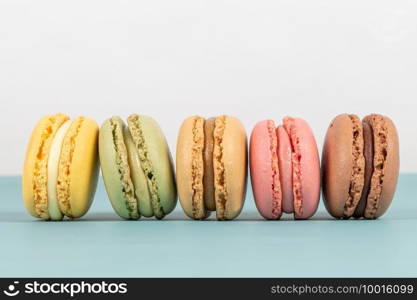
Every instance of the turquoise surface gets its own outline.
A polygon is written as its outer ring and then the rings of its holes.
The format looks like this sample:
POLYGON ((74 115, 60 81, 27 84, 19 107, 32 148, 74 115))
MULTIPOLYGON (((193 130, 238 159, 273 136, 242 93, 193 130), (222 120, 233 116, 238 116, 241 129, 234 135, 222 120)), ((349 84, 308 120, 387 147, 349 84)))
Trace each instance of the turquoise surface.
POLYGON ((149 220, 123 221, 114 213, 107 198, 101 180, 92 209, 80 221, 46 222, 35 220, 26 213, 21 198, 19 177, 0 177, 0 233, 1 237, 0 256, 0 277, 231 277, 388 277, 417 277, 417 271, 417 174, 401 175, 396 198, 387 214, 377 221, 337 221, 330 218, 321 205, 315 217, 308 221, 293 221, 288 218, 282 221, 264 221, 257 213, 251 193, 248 194, 243 213, 238 220, 229 222, 205 221, 192 221, 187 219, 178 205, 175 211, 163 221, 149 220))

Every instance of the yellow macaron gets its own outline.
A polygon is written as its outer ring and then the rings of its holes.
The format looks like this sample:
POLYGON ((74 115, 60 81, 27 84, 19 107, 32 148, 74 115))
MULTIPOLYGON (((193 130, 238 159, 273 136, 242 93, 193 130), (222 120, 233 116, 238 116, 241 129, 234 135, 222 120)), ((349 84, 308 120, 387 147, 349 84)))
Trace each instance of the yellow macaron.
POLYGON ((98 125, 94 120, 84 117, 78 117, 71 121, 64 113, 44 116, 38 123, 32 133, 25 159, 22 181, 22 190, 25 207, 32 216, 46 220, 60 220, 65 216, 72 218, 78 218, 84 215, 91 205, 96 188, 98 175, 98 125))

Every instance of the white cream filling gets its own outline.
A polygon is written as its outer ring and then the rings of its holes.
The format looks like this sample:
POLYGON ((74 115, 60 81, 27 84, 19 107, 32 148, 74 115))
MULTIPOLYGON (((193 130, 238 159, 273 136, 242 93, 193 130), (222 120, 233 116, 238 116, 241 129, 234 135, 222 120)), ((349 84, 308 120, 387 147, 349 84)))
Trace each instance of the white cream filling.
POLYGON ((58 130, 53 140, 50 151, 49 155, 48 164, 47 182, 48 196, 48 210, 51 220, 60 220, 64 217, 60 210, 57 195, 57 184, 59 161, 60 155, 64 139, 69 128, 72 122, 67 120, 58 130))

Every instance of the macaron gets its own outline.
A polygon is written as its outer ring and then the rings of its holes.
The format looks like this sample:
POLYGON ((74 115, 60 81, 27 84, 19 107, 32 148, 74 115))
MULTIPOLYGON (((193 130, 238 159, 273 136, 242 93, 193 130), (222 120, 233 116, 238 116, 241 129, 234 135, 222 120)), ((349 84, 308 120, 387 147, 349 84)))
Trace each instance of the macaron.
POLYGON ((351 217, 373 219, 380 217, 386 212, 392 201, 395 193, 399 172, 399 143, 397 131, 392 120, 385 116, 377 114, 368 115, 362 121, 358 116, 351 114, 341 114, 332 121, 327 131, 322 154, 322 170, 324 203, 327 210, 333 217, 347 219, 351 217))
POLYGON ((70 122, 68 115, 60 114, 43 116, 34 129, 27 150, 23 171, 22 182, 22 190, 25 207, 32 216, 46 220, 62 220, 64 216, 71 218, 78 218, 83 216, 90 208, 96 188, 98 175, 98 127, 96 122, 90 118, 79 117, 70 122))
POLYGON ((256 205, 259 212, 265 219, 274 220, 280 219, 283 213, 293 213, 295 219, 307 219, 314 215, 318 207, 320 194, 320 165, 317 145, 312 131, 307 122, 299 118, 285 117, 282 125, 276 126, 273 120, 267 120, 257 123, 252 132, 250 142, 250 165, 251 181, 256 205))
POLYGON ((206 219, 212 211, 216 211, 217 220, 232 220, 240 214, 244 203, 247 181, 247 142, 245 130, 241 122, 234 117, 223 115, 218 117, 206 119, 199 116, 194 116, 186 119, 183 123, 179 132, 177 144, 176 160, 177 186, 181 205, 186 215, 192 219, 201 220, 206 219))
POLYGON ((148 217, 155 217, 160 220, 170 213, 175 208, 177 201, 177 195, 172 158, 164 135, 158 124, 152 117, 134 114, 127 119, 127 126, 120 117, 115 116, 105 121, 100 129, 99 138, 99 154, 102 172, 106 190, 113 208, 118 215, 125 219, 138 220, 141 216, 148 217))

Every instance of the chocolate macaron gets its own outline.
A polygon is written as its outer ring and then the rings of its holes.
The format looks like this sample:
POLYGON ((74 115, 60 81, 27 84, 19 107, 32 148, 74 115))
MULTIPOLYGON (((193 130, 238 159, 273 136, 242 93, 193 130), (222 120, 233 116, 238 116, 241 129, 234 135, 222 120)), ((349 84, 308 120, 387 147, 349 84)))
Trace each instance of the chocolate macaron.
POLYGON ((388 117, 376 114, 372 114, 366 117, 362 121, 355 115, 343 114, 336 117, 329 126, 324 143, 322 158, 322 184, 325 207, 333 217, 347 219, 351 217, 373 219, 380 217, 386 212, 394 197, 399 173, 399 144, 397 132, 394 124, 388 117))
POLYGON ((178 138, 176 160, 177 186, 181 205, 186 215, 193 219, 200 220, 207 218, 212 211, 216 211, 217 220, 230 220, 236 218, 240 213, 244 203, 247 178, 247 149, 246 134, 242 123, 236 118, 225 115, 207 119, 197 116, 190 117, 183 122, 178 138))

